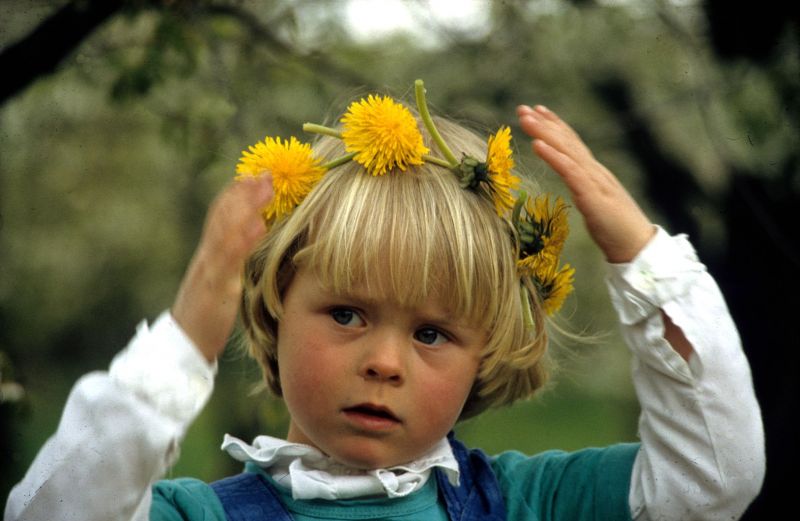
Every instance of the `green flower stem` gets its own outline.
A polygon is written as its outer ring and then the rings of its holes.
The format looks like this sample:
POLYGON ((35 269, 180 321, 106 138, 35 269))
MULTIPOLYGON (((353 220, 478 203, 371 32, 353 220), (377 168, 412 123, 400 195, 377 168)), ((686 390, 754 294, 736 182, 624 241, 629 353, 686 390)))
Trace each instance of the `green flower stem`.
POLYGON ((415 81, 415 93, 416 101, 422 120, 437 146, 448 162, 449 168, 457 168, 460 162, 458 161, 453 153, 446 144, 436 128, 429 112, 425 96, 424 82, 420 79, 415 81))
POLYGON ((328 170, 341 165, 350 161, 354 158, 357 152, 353 152, 339 157, 334 159, 329 162, 322 165, 322 169, 328 170))
POLYGON ((514 205, 512 212, 512 217, 511 222, 515 225, 513 226, 518 226, 521 209, 523 205, 527 198, 527 193, 524 191, 520 191, 517 199, 514 205))
POLYGON ((422 154, 422 158, 425 162, 432 163, 452 170, 453 166, 449 162, 443 159, 426 154, 422 154))
POLYGON ((303 131, 313 133, 319 134, 326 135, 340 139, 342 139, 342 134, 337 130, 332 128, 317 124, 311 123, 304 123, 302 127, 303 131))
POLYGON ((530 329, 534 327, 533 318, 528 293, 523 283, 520 287, 520 296, 521 300, 524 323, 526 329, 530 329))

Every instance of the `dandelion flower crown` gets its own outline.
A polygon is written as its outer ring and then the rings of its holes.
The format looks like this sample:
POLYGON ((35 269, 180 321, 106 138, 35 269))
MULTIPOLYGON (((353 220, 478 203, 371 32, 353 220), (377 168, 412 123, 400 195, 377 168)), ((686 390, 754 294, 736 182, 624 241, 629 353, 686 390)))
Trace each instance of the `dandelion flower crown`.
POLYGON ((268 226, 291 213, 302 201, 327 170, 350 161, 357 161, 370 175, 379 176, 398 170, 404 173, 410 166, 431 163, 451 170, 458 178, 462 187, 477 194, 493 206, 498 216, 508 222, 517 246, 517 269, 521 282, 521 296, 527 324, 533 328, 529 297, 525 293, 537 295, 546 314, 551 315, 557 312, 573 288, 574 269, 569 264, 561 265, 560 256, 568 234, 567 206, 559 196, 551 205, 549 194, 531 198, 521 190, 515 199, 512 190, 518 190, 520 180, 512 171, 514 164, 510 145, 511 135, 509 127, 502 127, 488 139, 487 157, 481 160, 465 155, 459 161, 441 137, 428 110, 423 81, 415 81, 415 96, 420 117, 444 159, 430 155, 414 117, 408 108, 389 97, 372 95, 351 103, 341 120, 342 130, 305 122, 303 131, 332 136, 344 142, 346 154, 326 163, 314 157, 312 147, 292 137, 287 140, 269 137, 244 151, 236 168, 237 178, 256 177, 267 171, 273 176, 274 199, 262 212, 268 226))

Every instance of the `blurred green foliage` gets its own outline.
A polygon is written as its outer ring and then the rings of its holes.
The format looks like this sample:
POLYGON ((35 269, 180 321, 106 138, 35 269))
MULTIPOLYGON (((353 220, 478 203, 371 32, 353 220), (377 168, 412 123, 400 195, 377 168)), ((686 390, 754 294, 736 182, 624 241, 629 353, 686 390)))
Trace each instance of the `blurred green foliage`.
MULTIPOLYGON (((464 29, 425 16, 425 2, 413 2, 417 30, 368 41, 353 38, 345 20, 346 2, 184 0, 169 2, 131 2, 86 37, 52 75, 46 73, 0 106, 0 349, 26 393, 20 404, 0 403, 2 452, 0 498, 19 480, 42 443, 55 428, 69 388, 83 372, 104 368, 132 334, 136 323, 169 307, 199 234, 206 205, 231 177, 241 149, 267 135, 298 135, 302 122, 332 120, 354 96, 374 90, 408 97, 414 78, 424 78, 435 111, 491 129, 511 123, 521 165, 549 191, 564 193, 514 127, 513 108, 520 103, 542 103, 554 108, 578 129, 598 157, 616 173, 658 222, 664 207, 647 198, 641 163, 625 143, 633 128, 632 114, 613 110, 598 87, 612 80, 628 86, 636 114, 647 121, 663 151, 690 170, 699 192, 689 212, 708 253, 722 252, 730 236, 718 203, 731 181, 731 165, 738 165, 768 179, 785 176, 786 158, 797 152, 798 128, 777 78, 790 78, 800 70, 796 50, 766 69, 719 61, 711 48, 706 18, 699 2, 610 2, 518 1, 488 2, 478 31, 473 24, 464 29)), ((565 314, 572 329, 605 335, 600 345, 571 345, 558 349, 562 367, 554 387, 538 399, 483 416, 458 427, 463 439, 492 452, 513 448, 531 452, 554 448, 573 449, 635 439, 637 407, 628 376, 628 354, 618 335, 604 286, 602 260, 573 214, 573 234, 565 255, 577 269, 577 294, 568 303, 565 314)), ((249 392, 259 376, 255 367, 231 349, 221 363, 219 383, 211 402, 189 432, 174 474, 212 480, 237 471, 238 466, 217 449, 225 431, 247 440, 259 433, 283 435, 288 416, 279 401, 249 392)), ((3 1, 0 48, 7 48, 67 1, 3 1)), ((778 44, 793 49, 798 35, 788 32, 778 44)))

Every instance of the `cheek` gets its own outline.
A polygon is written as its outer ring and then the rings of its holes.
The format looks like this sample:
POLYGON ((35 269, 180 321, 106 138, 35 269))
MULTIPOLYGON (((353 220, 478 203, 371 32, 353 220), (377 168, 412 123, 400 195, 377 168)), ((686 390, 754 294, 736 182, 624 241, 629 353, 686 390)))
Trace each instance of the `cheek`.
POLYGON ((320 337, 311 331, 302 332, 298 333, 294 331, 283 331, 284 335, 279 337, 278 344, 278 362, 284 398, 290 407, 296 403, 306 402, 324 397, 327 385, 332 381, 336 381, 336 375, 338 370, 337 359, 321 342, 313 340, 320 337), (298 400, 293 399, 298 396, 298 400))
POLYGON ((427 411, 428 416, 432 422, 439 422, 443 425, 453 426, 458 418, 472 388, 477 375, 477 364, 467 364, 462 371, 448 372, 444 375, 440 373, 427 379, 427 384, 421 390, 421 395, 416 398, 423 411, 427 411))

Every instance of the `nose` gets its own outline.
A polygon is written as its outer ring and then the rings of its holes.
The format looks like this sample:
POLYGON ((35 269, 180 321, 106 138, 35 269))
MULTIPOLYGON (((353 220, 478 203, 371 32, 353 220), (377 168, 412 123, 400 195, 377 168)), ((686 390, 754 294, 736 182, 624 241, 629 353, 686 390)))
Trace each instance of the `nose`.
POLYGON ((373 335, 366 343, 358 374, 366 380, 387 383, 398 385, 404 383, 406 372, 405 345, 397 336, 389 334, 373 335))

